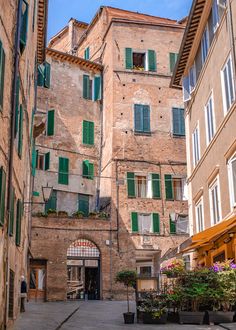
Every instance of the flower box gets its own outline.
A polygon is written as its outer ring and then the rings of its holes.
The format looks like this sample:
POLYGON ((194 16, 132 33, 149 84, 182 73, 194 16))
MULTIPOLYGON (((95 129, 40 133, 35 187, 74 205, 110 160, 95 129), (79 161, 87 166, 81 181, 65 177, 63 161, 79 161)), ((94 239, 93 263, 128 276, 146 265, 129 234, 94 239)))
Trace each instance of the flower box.
POLYGON ((208 321, 209 324, 213 324, 228 323, 232 323, 233 321, 235 312, 229 311, 223 312, 225 311, 207 311, 208 321))
POLYGON ((205 312, 196 312, 180 311, 179 314, 179 323, 182 324, 198 324, 202 325, 204 320, 205 312))
POLYGON ((168 314, 167 313, 163 313, 160 317, 155 317, 154 318, 153 313, 149 312, 143 312, 142 316, 143 320, 143 323, 146 324, 166 324, 167 322, 167 318, 168 314))

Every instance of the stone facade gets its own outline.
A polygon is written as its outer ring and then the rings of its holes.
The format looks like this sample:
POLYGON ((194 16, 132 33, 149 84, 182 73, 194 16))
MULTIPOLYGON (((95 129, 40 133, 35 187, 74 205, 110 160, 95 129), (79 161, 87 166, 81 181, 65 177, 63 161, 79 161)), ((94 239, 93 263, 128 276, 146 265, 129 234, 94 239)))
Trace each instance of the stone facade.
POLYGON ((1 11, 0 36, 0 53, 1 83, 0 87, 2 99, 0 113, 0 162, 1 176, 0 193, 1 197, 0 246, 0 262, 1 266, 0 275, 0 330, 12 324, 19 312, 21 275, 27 276, 28 264, 28 252, 30 229, 30 205, 22 202, 28 203, 31 199, 32 188, 31 171, 31 144, 32 116, 35 103, 35 62, 39 57, 43 58, 44 48, 45 22, 47 7, 46 2, 42 0, 36 2, 8 1, 0 0, 1 11), (15 39, 16 32, 19 27, 21 40, 16 44, 15 39), (18 3, 22 13, 18 19, 18 3), (20 88, 17 93, 17 84, 20 88), (14 137, 10 133, 14 131, 14 137), (18 51, 19 57, 15 56, 18 51))

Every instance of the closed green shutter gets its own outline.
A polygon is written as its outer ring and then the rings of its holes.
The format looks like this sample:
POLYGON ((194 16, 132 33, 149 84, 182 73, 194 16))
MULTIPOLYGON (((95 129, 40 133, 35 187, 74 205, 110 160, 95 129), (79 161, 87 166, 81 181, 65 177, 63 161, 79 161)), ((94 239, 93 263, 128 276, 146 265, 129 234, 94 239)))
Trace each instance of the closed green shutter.
POLYGON ((15 191, 13 187, 11 189, 10 210, 10 215, 9 219, 10 221, 8 229, 9 231, 9 235, 12 236, 13 236, 14 232, 14 226, 15 210, 15 191))
POLYGON ((94 79, 94 100, 96 101, 101 99, 101 78, 100 76, 96 76, 94 79))
POLYGON ((54 134, 54 130, 55 114, 55 110, 48 110, 47 117, 47 136, 53 136, 54 134))
POLYGON ((91 48, 87 47, 84 52, 84 58, 87 60, 89 60, 90 56, 90 49, 91 48))
POLYGON ((94 122, 89 122, 89 145, 94 145, 94 122))
POLYGON ((19 102, 20 86, 20 81, 19 77, 17 77, 16 86, 16 91, 15 108, 15 128, 14 133, 15 131, 15 138, 16 136, 18 131, 19 121, 19 102))
POLYGON ((126 69, 133 69, 133 55, 132 48, 125 48, 125 57, 126 69))
POLYGON ((18 145, 18 154, 21 159, 22 154, 23 140, 23 114, 24 116, 23 106, 21 105, 20 104, 19 120, 19 128, 18 145))
POLYGON ((143 131, 146 132, 150 132, 150 110, 149 106, 145 106, 147 105, 143 106, 143 131))
POLYGON ((92 180, 94 179, 94 164, 90 163, 89 164, 89 177, 88 178, 92 180))
POLYGON ((86 217, 89 215, 89 196, 87 195, 79 194, 78 197, 78 211, 79 211, 83 212, 86 217))
POLYGON ((149 71, 156 72, 156 54, 154 50, 148 50, 148 67, 149 71))
POLYGON ((47 170, 50 168, 50 152, 46 153, 45 156, 44 169, 47 170))
POLYGON ((175 65, 178 57, 178 53, 169 53, 170 70, 171 74, 174 70, 175 65))
POLYGON ((137 232, 139 231, 138 224, 138 213, 136 212, 132 212, 131 215, 131 222, 132 232, 137 232))
POLYGON ((133 172, 127 172, 127 183, 128 197, 135 197, 135 176, 133 172))
POLYGON ((44 87, 49 88, 50 88, 50 81, 51 71, 51 67, 49 63, 47 62, 45 62, 44 65, 44 87))
POLYGON ((136 132, 141 132, 143 131, 143 127, 142 112, 142 105, 139 105, 135 104, 134 111, 135 111, 134 115, 135 129, 136 132))
POLYGON ((83 124, 83 144, 94 145, 94 122, 85 121, 84 119, 83 124))
POLYGON ((89 96, 90 83, 90 79, 88 75, 83 75, 83 98, 87 99, 91 98, 89 96))
POLYGON ((158 213, 153 213, 152 216, 152 225, 153 233, 160 233, 160 218, 158 213))
POLYGON ((172 218, 169 219, 170 225, 170 234, 176 234, 176 226, 175 222, 170 219, 172 218))
POLYGON ((160 175, 158 174, 152 173, 152 197, 155 198, 159 198, 161 197, 160 184, 160 175))
POLYGON ((83 169, 82 167, 82 173, 83 177, 84 177, 88 178, 89 176, 89 164, 90 164, 88 160, 84 160, 82 165, 83 169))
POLYGON ((59 157, 59 168, 58 183, 61 184, 68 185, 69 183, 69 158, 59 157))
POLYGON ((0 169, 0 226, 2 226, 4 225, 5 209, 5 201, 6 183, 6 174, 2 166, 0 169))
POLYGON ((25 48, 27 39, 28 19, 28 4, 26 0, 24 0, 22 1, 21 18, 21 23, 20 40, 20 49, 22 53, 25 48))
POLYGON ((32 172, 32 176, 35 177, 36 171, 37 157, 37 153, 35 147, 35 141, 33 141, 32 152, 32 159, 31 164, 32 172))
POLYGON ((32 146, 33 140, 33 129, 34 123, 35 109, 33 108, 31 117, 31 121, 30 134, 30 143, 32 146))
POLYGON ((44 68, 43 64, 42 64, 38 66, 37 73, 37 86, 43 87, 44 85, 44 68))
POLYGON ((166 199, 169 200, 173 200, 173 190, 172 175, 166 174, 165 177, 165 183, 166 199))
POLYGON ((179 136, 185 136, 185 126, 184 113, 184 109, 180 108, 172 108, 173 127, 173 134, 179 136))
POLYGON ((15 236, 16 241, 16 245, 19 246, 20 246, 21 238, 21 228, 22 212, 22 202, 19 200, 17 200, 17 204, 16 219, 16 238, 15 236))
POLYGON ((50 198, 46 204, 45 202, 45 213, 47 213, 49 209, 51 210, 55 210, 56 212, 57 208, 57 191, 53 190, 51 195, 50 198))
POLYGON ((0 42, 0 111, 4 110, 3 109, 3 102, 4 86, 5 68, 5 55, 4 48, 3 50, 1 39, 0 42))

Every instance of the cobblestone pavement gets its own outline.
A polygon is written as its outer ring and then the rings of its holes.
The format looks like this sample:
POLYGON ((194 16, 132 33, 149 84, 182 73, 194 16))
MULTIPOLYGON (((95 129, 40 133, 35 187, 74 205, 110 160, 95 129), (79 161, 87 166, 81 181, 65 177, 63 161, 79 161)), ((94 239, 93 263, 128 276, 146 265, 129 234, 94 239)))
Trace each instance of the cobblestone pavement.
MULTIPOLYGON (((118 301, 89 301, 87 302, 65 302, 43 303, 28 303, 26 306, 26 313, 21 314, 15 325, 14 330, 74 330, 72 329, 81 330, 128 330, 126 329, 135 330, 194 330, 223 330, 222 326, 214 326, 182 325, 175 324, 159 325, 146 325, 142 324, 126 325, 123 322, 123 317, 122 313, 126 310, 126 303, 118 301)), ((236 329, 236 324, 232 324, 229 328, 227 324, 226 329, 236 329)), ((133 303, 132 308, 134 312, 135 307, 133 303)))

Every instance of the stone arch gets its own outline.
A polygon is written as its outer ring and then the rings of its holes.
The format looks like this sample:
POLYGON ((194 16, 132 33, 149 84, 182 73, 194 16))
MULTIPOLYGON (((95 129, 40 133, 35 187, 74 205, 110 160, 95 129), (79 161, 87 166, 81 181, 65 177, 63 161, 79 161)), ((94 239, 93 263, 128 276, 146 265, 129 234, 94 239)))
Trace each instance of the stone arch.
POLYGON ((78 238, 78 239, 72 242, 69 246, 67 250, 67 257, 79 257, 86 258, 84 257, 93 258, 101 258, 101 253, 99 248, 92 240, 85 238, 78 238))

